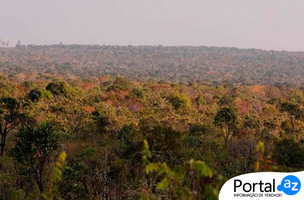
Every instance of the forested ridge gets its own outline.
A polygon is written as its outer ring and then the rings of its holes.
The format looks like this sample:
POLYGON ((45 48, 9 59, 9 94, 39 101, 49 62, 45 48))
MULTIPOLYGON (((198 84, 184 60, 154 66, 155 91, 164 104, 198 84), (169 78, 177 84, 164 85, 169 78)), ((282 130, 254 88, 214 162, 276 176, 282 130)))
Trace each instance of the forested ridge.
POLYGON ((269 52, 258 50, 242 50, 230 48, 186 47, 152 47, 76 46, 53 45, 55 46, 22 46, 11 49, 0 48, 0 135, 0 199, 126 199, 217 199, 219 190, 226 180, 238 175, 258 171, 294 172, 304 170, 304 92, 302 88, 301 61, 302 53, 276 52, 269 52), (265 78, 267 69, 271 75, 265 78))
POLYGON ((191 81, 216 82, 234 84, 264 84, 289 85, 302 86, 304 82, 304 52, 268 51, 253 49, 246 49, 211 47, 186 47, 142 46, 114 46, 82 45, 65 45, 37 46, 29 45, 27 46, 18 46, 18 48, 0 48, 0 63, 2 72, 13 74, 15 73, 28 75, 33 73, 45 75, 63 76, 67 78, 74 77, 97 77, 103 75, 109 75, 113 76, 122 75, 125 77, 138 80, 161 79, 173 82, 187 82, 191 81))

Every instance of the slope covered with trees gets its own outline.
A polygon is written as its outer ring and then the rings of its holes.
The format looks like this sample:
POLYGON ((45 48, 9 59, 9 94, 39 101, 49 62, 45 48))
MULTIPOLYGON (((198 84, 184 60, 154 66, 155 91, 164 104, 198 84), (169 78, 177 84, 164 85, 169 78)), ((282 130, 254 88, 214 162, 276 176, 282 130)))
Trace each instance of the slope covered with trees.
POLYGON ((241 174, 256 171, 296 171, 304 168, 304 152, 303 139, 304 118, 303 114, 304 96, 303 90, 294 88, 280 88, 268 85, 242 86, 230 87, 218 85, 194 83, 188 84, 179 84, 160 81, 134 81, 120 77, 114 78, 104 76, 97 79, 76 79, 62 80, 55 78, 29 82, 14 82, 5 77, 1 77, 1 136, 6 138, 4 152, 0 159, 0 176, 3 181, 0 184, 1 199, 33 199, 52 190, 48 189, 52 183, 52 170, 59 152, 65 151, 67 155, 62 176, 56 187, 61 197, 65 199, 108 199, 171 198, 216 199, 216 193, 225 179, 241 174), (4 135, 4 126, 10 127, 11 131, 4 135), (193 177, 193 171, 197 172, 198 177, 193 177), (175 189, 182 193, 174 193, 175 189))
POLYGON ((258 171, 298 171, 304 169, 304 91, 301 87, 301 61, 302 53, 271 52, 222 48, 190 47, 111 47, 89 46, 21 46, 15 49, 1 49, 0 66, 0 142, 0 199, 73 199, 217 199, 218 193, 225 180, 238 175, 258 171), (269 63, 276 63, 277 70, 272 69, 270 79, 263 78, 263 74, 269 63), (239 82, 240 77, 252 83, 239 82), (204 71, 203 66, 209 66, 210 70, 204 71), (293 84, 283 84, 289 81, 293 84), (271 80, 271 84, 265 84, 271 80))
POLYGON ((152 46, 102 46, 54 45, 52 46, 20 46, 17 48, 0 48, 0 64, 2 73, 20 74, 24 77, 31 76, 37 76, 37 74, 59 76, 69 78, 78 77, 87 78, 92 76, 97 77, 104 75, 116 76, 119 74, 125 77, 138 80, 161 79, 173 82, 187 82, 192 81, 215 82, 230 84, 263 84, 268 83, 280 85, 291 85, 302 86, 304 82, 304 52, 287 52, 267 51, 252 49, 220 48, 214 47, 174 47, 152 46))

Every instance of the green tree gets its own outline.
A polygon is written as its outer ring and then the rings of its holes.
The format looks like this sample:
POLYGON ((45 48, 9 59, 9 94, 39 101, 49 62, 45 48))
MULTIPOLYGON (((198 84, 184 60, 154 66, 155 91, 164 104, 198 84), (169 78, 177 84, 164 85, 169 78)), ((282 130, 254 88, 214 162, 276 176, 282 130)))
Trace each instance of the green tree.
POLYGON ((111 89, 120 90, 129 90, 132 85, 131 81, 122 77, 117 77, 113 84, 113 85, 111 89))
POLYGON ((52 82, 47 85, 46 90, 51 92, 52 94, 57 95, 62 95, 67 94, 71 91, 68 90, 70 90, 69 86, 66 82, 60 81, 58 82, 52 82))
POLYGON ((139 98, 143 98, 144 96, 144 91, 141 89, 136 88, 132 90, 132 93, 138 97, 139 98))
POLYGON ((227 147, 230 136, 231 138, 231 133, 235 130, 237 123, 237 115, 236 111, 233 108, 225 107, 220 110, 219 110, 214 118, 214 122, 215 124, 220 126, 223 127, 225 142, 226 147, 227 147))
POLYGON ((55 198, 61 200, 61 199, 64 200, 61 197, 58 186, 60 181, 62 180, 62 175, 64 171, 65 167, 66 154, 64 151, 60 153, 53 169, 51 176, 50 184, 48 189, 47 191, 43 193, 43 198, 47 200, 52 200, 55 198))
POLYGON ((34 102, 40 101, 38 100, 42 97, 42 93, 41 90, 37 89, 33 89, 29 92, 28 96, 28 100, 29 99, 34 102))
POLYGON ((175 110, 182 109, 182 108, 187 109, 189 109, 191 106, 191 101, 185 94, 181 94, 177 93, 179 94, 171 94, 169 97, 169 102, 171 103, 175 110))
POLYGON ((107 116, 105 112, 100 112, 96 110, 91 114, 93 115, 93 119, 95 122, 97 126, 99 131, 103 134, 107 133, 109 131, 109 127, 111 124, 109 117, 107 116))
POLYGON ((201 161, 196 161, 192 159, 180 166, 172 169, 168 166, 166 162, 160 163, 151 162, 152 156, 148 144, 146 140, 144 140, 143 148, 142 153, 142 158, 145 168, 146 178, 149 177, 150 178, 145 181, 154 182, 146 185, 153 188, 145 188, 142 197, 143 200, 150 199, 199 199, 218 200, 219 190, 222 185, 223 181, 223 177, 219 175, 216 179, 213 172, 205 162, 201 161), (211 185, 207 183, 208 179, 212 179, 215 184, 211 185), (156 181, 152 178, 156 176, 156 181), (148 177, 153 174, 155 176, 148 177))
POLYGON ((280 165, 284 165, 288 167, 303 167, 304 161, 303 163, 304 157, 304 149, 297 143, 292 139, 282 139, 284 140, 275 143, 274 152, 273 150, 274 155, 273 156, 278 164, 280 165))
POLYGON ((287 102, 283 102, 280 109, 281 112, 286 112, 288 115, 290 120, 291 126, 291 134, 292 136, 295 132, 295 126, 296 120, 300 119, 302 114, 302 111, 299 105, 295 103, 287 102))
POLYGON ((182 133, 173 129, 172 127, 160 126, 156 126, 146 131, 144 136, 150 143, 151 147, 151 151, 153 155, 154 156, 160 160, 167 160, 170 165, 181 161, 183 153, 182 148, 182 133))
POLYGON ((35 88, 37 89, 32 89, 27 96, 29 100, 31 100, 33 102, 38 102, 41 98, 45 97, 44 98, 50 99, 53 96, 51 92, 49 91, 47 91, 44 89, 35 88))
POLYGON ((119 140, 121 143, 121 153, 123 158, 128 159, 132 158, 131 159, 135 160, 135 162, 138 162, 140 159, 139 153, 142 148, 142 141, 143 137, 140 131, 136 129, 135 125, 133 124, 131 125, 126 125, 120 129, 118 133, 119 135, 119 140))
POLYGON ((19 109, 20 108, 19 103, 16 99, 8 97, 4 97, 0 99, 0 126, 1 140, 0 144, 1 148, 1 156, 3 156, 4 150, 6 143, 6 138, 8 134, 18 126, 20 122, 19 117, 20 116, 19 109))
POLYGON ((16 135, 16 145, 12 150, 12 154, 14 158, 17 162, 20 170, 20 175, 25 175, 29 180, 34 181, 37 185, 41 194, 43 193, 49 177, 47 177, 48 175, 49 164, 53 162, 54 155, 58 147, 58 138, 54 128, 49 122, 42 122, 39 127, 35 129, 34 127, 30 126, 22 126, 19 131, 16 135))

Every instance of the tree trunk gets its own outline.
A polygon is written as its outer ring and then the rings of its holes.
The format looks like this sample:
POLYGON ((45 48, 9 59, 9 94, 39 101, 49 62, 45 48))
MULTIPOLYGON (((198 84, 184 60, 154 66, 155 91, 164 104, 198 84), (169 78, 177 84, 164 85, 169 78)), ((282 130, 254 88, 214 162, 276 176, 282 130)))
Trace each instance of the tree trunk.
POLYGON ((225 142, 225 147, 228 148, 228 142, 230 134, 229 131, 229 127, 227 126, 225 126, 226 133, 225 142))
POLYGON ((295 120, 293 116, 291 116, 290 118, 292 129, 291 127, 291 132, 292 138, 295 131, 294 128, 295 130, 295 120))
POLYGON ((7 134, 3 133, 1 139, 1 144, 0 142, 1 150, 1 154, 0 154, 2 157, 4 153, 4 149, 6 140, 6 135, 7 134))

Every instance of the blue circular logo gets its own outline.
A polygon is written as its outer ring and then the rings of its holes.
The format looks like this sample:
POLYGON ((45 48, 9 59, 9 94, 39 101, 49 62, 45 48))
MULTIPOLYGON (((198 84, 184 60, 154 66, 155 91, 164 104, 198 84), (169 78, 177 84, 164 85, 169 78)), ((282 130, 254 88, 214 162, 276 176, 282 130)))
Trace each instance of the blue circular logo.
POLYGON ((286 194, 289 195, 294 195, 298 193, 300 191, 301 187, 301 183, 299 179, 296 176, 290 175, 288 176, 287 176, 282 180, 281 185, 278 185, 277 189, 279 190, 277 191, 282 191, 286 194))

